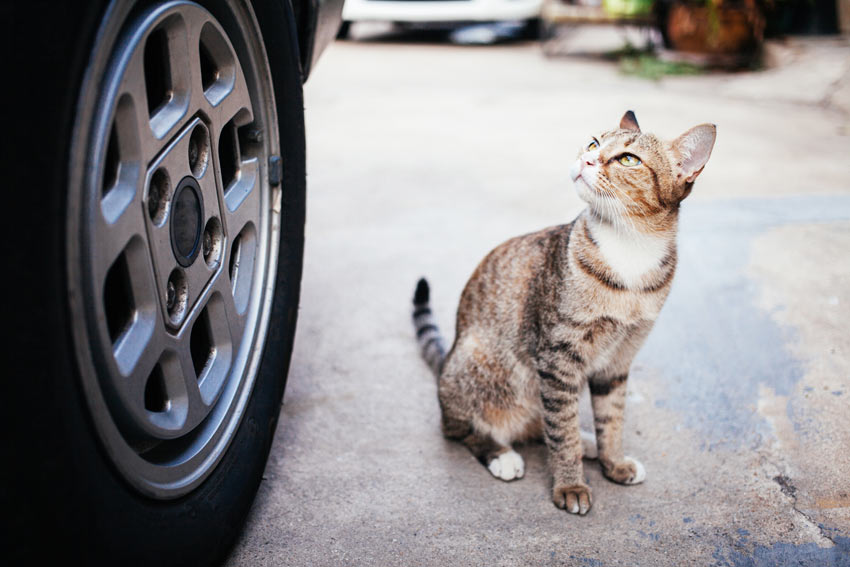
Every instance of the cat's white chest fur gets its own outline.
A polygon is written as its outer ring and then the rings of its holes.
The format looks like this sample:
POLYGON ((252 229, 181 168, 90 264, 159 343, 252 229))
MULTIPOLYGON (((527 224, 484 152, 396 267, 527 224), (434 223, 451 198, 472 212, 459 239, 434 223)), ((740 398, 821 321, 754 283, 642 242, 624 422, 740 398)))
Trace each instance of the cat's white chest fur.
POLYGON ((651 270, 657 268, 670 250, 671 243, 669 238, 655 235, 650 235, 633 230, 618 230, 614 227, 605 223, 591 223, 589 229, 606 262, 628 288, 639 286, 644 275, 651 270))

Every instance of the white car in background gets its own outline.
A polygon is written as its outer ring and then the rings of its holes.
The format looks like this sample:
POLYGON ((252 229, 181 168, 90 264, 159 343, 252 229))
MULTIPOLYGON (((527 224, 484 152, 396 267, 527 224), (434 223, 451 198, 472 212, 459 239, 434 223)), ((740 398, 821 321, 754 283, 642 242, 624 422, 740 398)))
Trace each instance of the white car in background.
POLYGON ((343 9, 343 26, 340 32, 340 38, 346 35, 351 22, 372 21, 387 21, 400 24, 424 25, 429 24, 464 24, 482 22, 495 22, 512 21, 535 22, 540 16, 543 0, 346 0, 343 9))

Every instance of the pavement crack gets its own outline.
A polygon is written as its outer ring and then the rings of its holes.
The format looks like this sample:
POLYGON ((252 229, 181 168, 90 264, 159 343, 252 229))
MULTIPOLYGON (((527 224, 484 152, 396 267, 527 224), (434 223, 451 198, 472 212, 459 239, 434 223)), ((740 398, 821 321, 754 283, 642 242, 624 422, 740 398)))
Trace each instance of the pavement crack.
POLYGON ((802 517, 805 522, 816 529, 821 536, 830 542, 834 546, 836 543, 819 522, 815 521, 812 517, 797 506, 797 488, 794 484, 791 478, 783 474, 779 474, 772 479, 779 485, 781 490, 791 501, 791 505, 793 510, 802 517))
POLYGON ((774 477, 773 480, 779 485, 782 492, 791 498, 796 502, 796 493, 797 489, 793 484, 791 479, 785 475, 781 474, 774 477))
POLYGON ((816 522, 813 518, 803 511, 796 506, 796 500, 794 505, 792 505, 793 510, 803 517, 805 520, 813 526, 816 527, 821 536, 830 542, 833 546, 837 544, 834 539, 827 532, 820 523, 816 522))

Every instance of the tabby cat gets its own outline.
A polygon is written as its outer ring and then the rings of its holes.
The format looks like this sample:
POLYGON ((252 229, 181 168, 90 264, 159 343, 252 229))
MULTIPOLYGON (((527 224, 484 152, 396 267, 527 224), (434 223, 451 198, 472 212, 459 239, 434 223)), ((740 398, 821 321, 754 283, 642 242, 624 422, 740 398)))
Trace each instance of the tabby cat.
POLYGON ((670 290, 677 260, 676 239, 679 206, 710 157, 717 131, 711 123, 696 126, 669 143, 641 131, 633 112, 627 111, 616 129, 596 135, 584 146, 570 172, 579 196, 589 205, 573 222, 509 240, 490 252, 478 266, 463 291, 457 314, 455 342, 448 354, 430 311, 428 283, 421 279, 415 292, 413 318, 423 358, 437 376, 443 432, 447 438, 461 440, 494 476, 507 482, 524 476, 524 461, 511 444, 542 437, 547 445, 553 481, 553 503, 571 513, 585 515, 591 506, 591 491, 585 481, 582 459, 596 449, 604 476, 617 483, 636 484, 645 480, 645 469, 638 460, 624 455, 622 444, 623 419, 628 373, 632 360, 648 334, 670 290), (583 442, 579 426, 578 399, 585 382, 589 385, 595 424, 595 446, 583 442))

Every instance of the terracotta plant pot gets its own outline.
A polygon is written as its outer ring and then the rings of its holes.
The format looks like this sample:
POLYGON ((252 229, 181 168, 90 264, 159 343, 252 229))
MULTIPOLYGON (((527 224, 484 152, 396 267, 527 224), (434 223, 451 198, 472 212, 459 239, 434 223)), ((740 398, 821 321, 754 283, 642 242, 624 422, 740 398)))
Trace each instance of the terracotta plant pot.
POLYGON ((730 6, 721 4, 710 7, 705 4, 693 4, 674 2, 668 14, 667 25, 667 35, 674 49, 678 51, 705 54, 741 54, 755 52, 761 44, 764 27, 764 19, 754 3, 750 5, 730 6))

